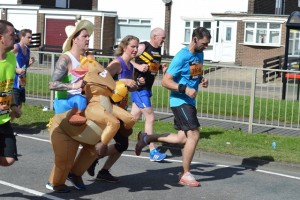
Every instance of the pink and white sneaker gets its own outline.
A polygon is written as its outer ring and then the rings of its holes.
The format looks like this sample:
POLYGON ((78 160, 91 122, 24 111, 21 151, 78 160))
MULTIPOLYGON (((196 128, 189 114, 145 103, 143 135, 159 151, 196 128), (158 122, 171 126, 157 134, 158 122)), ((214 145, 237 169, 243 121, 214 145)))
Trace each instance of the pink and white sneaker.
POLYGON ((182 172, 179 176, 179 184, 184 185, 190 186, 193 187, 198 187, 202 185, 197 181, 196 181, 194 177, 190 172, 187 172, 183 174, 182 172))

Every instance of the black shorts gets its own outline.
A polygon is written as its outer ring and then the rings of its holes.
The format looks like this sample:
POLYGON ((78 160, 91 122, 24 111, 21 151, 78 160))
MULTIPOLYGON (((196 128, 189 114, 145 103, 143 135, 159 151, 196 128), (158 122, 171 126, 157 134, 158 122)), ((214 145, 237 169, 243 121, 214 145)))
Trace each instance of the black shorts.
POLYGON ((183 104, 183 105, 176 107, 171 107, 172 111, 174 115, 174 128, 177 130, 181 130, 185 131, 198 129, 200 126, 200 124, 197 117, 197 111, 195 107, 189 104, 183 104))
POLYGON ((16 160, 18 160, 17 155, 16 137, 15 137, 13 129, 9 121, 8 123, 2 124, 0 126, 0 157, 11 157, 15 159, 16 160))
POLYGON ((26 100, 25 95, 25 89, 19 89, 13 88, 13 96, 15 104, 20 105, 23 103, 25 103, 26 100))

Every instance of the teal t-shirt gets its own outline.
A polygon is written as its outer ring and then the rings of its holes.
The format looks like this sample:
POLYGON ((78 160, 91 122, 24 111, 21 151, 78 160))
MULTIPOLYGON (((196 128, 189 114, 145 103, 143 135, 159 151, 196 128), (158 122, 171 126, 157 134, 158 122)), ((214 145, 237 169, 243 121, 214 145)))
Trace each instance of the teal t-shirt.
MULTIPOLYGON (((202 76, 203 70, 203 66, 204 56, 203 52, 196 53, 192 54, 186 46, 178 52, 174 57, 171 62, 166 72, 173 76, 173 79, 176 83, 185 85, 190 88, 194 88, 198 92, 198 87, 202 76)), ((170 95, 170 107, 175 107, 179 106, 183 104, 190 104, 195 106, 195 99, 191 98, 185 94, 180 93, 176 91, 172 91, 170 95)))

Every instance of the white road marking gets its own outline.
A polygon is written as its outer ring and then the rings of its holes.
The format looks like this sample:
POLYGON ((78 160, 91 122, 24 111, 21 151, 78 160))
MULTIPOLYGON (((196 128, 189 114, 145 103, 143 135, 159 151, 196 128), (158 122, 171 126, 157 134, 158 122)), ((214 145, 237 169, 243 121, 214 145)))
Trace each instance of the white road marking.
POLYGON ((54 200, 65 200, 61 198, 60 198, 44 193, 34 190, 20 186, 13 184, 0 180, 0 184, 11 187, 16 189, 21 190, 34 195, 38 196, 43 197, 54 200))

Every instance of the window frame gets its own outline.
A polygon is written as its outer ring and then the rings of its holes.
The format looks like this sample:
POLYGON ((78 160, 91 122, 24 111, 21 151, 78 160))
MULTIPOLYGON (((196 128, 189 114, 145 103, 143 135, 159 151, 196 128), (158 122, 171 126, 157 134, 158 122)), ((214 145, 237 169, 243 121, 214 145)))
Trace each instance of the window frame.
POLYGON ((281 22, 277 22, 257 21, 244 21, 244 35, 243 44, 245 45, 260 46, 264 46, 277 47, 281 46, 281 38, 282 34, 281 32, 282 28, 282 24, 281 22), (274 43, 270 42, 271 37, 272 33, 276 33, 276 34, 278 38, 278 42, 274 43), (250 35, 246 32, 248 32, 252 33, 252 41, 247 41, 247 37, 250 35), (259 31, 263 33, 264 31, 264 37, 262 38, 258 38, 258 35, 259 31), (278 25, 280 26, 277 28, 271 28, 272 23, 273 24, 278 25), (251 27, 247 27, 247 23, 249 25, 253 24, 253 26, 251 27), (259 27, 259 25, 266 25, 266 27, 259 27))
POLYGON ((300 46, 300 30, 294 29, 290 29, 289 41, 288 41, 289 43, 288 56, 295 57, 299 57, 300 53, 300 51, 297 46, 300 46))
MULTIPOLYGON (((146 37, 145 35, 145 38, 142 38, 137 35, 134 36, 136 36, 142 41, 148 41, 151 29, 152 22, 151 19, 139 18, 118 18, 117 21, 116 42, 118 45, 123 38, 121 37, 123 36, 119 37, 120 33, 120 26, 125 26, 138 28, 136 27, 148 27, 149 29, 149 30, 146 37)), ((132 34, 135 35, 133 34, 137 31, 133 31, 132 34)))
MULTIPOLYGON (((194 29, 199 26, 207 28, 210 32, 213 39, 212 29, 213 31, 213 21, 211 20, 205 20, 191 19, 187 19, 185 20, 184 21, 184 33, 183 40, 182 44, 185 45, 189 45, 192 39, 192 34, 194 29), (210 23, 210 27, 209 28, 204 26, 205 23, 210 23), (189 36, 187 36, 187 32, 189 32, 189 36), (187 26, 187 23, 189 23, 189 26, 187 26), (197 22, 200 25, 196 25, 197 22)), ((208 45, 209 49, 213 49, 212 48, 214 44, 214 40, 212 39, 208 45)))

